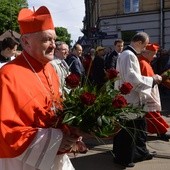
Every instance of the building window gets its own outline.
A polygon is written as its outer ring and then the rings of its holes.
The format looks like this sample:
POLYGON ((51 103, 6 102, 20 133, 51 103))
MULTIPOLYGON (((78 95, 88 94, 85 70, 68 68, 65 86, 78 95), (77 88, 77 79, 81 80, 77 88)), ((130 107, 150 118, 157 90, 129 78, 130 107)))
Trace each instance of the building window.
POLYGON ((138 12, 139 10, 139 0, 124 0, 124 11, 125 13, 138 12))

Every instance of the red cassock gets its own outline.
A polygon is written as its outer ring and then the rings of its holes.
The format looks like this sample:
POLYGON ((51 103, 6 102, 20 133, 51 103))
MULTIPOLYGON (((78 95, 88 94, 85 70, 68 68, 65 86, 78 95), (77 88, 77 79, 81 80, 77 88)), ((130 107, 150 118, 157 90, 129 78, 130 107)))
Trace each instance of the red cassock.
MULTIPOLYGON (((167 132, 167 128, 169 128, 169 127, 168 123, 164 120, 160 113, 160 112, 156 111, 158 112, 148 112, 145 117, 146 117, 147 127, 147 131, 150 133, 154 133, 163 134, 167 132)), ((141 74, 144 76, 151 76, 151 78, 154 74, 153 70, 149 62, 145 57, 141 56, 139 58, 139 62, 141 70, 141 74)))
POLYGON ((23 153, 35 137, 38 128, 46 128, 51 127, 54 122, 55 118, 54 110, 52 110, 52 103, 55 103, 56 107, 60 107, 59 81, 55 71, 52 66, 48 63, 44 66, 39 62, 35 59, 31 57, 25 52, 24 53, 28 61, 24 58, 22 54, 2 68, 0 70, 0 128, 0 146, 1 144, 0 153, 0 158, 8 158, 15 157, 23 153), (52 96, 52 89, 55 92, 52 96), (32 66, 30 68, 29 62, 32 66), (52 97, 53 99, 54 102, 52 102, 52 97))

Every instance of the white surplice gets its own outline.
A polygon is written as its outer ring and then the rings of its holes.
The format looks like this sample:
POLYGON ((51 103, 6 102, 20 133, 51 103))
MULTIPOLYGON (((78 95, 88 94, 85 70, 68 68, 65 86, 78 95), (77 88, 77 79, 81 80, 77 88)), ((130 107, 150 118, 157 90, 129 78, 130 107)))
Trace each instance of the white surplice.
MULTIPOLYGON (((132 89, 130 94, 124 96, 126 98, 128 103, 133 104, 133 106, 145 106, 147 101, 151 98, 152 98, 151 93, 153 85, 153 79, 152 77, 142 76, 141 74, 140 67, 138 59, 135 54, 131 51, 130 50, 126 50, 122 52, 118 58, 117 63, 117 68, 116 68, 119 72, 120 79, 115 82, 115 89, 119 89, 124 82, 128 82, 132 84, 133 85, 133 89, 132 89)), ((146 111, 148 111, 147 107, 143 109, 146 111)))
POLYGON ((0 170, 74 170, 74 168, 69 158, 66 154, 57 155, 58 150, 62 140, 63 135, 61 131, 62 130, 50 128, 48 129, 39 129, 35 138, 29 146, 24 152, 24 153, 17 157, 13 158, 8 158, 0 159, 0 170))

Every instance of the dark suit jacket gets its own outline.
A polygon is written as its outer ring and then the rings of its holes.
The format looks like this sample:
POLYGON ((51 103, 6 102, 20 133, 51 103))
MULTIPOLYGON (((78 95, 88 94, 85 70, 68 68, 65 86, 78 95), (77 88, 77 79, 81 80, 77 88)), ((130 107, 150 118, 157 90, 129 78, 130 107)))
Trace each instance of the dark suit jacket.
POLYGON ((105 67, 106 69, 115 68, 116 70, 116 66, 118 55, 118 53, 114 50, 111 54, 106 57, 105 62, 105 67))
POLYGON ((105 80, 104 64, 104 58, 97 56, 95 56, 95 57, 92 64, 92 73, 91 71, 92 79, 92 83, 100 88, 101 87, 103 86, 106 81, 105 80))
POLYGON ((84 76, 85 72, 85 70, 80 60, 77 56, 73 55, 69 55, 71 56, 68 56, 66 60, 65 60, 67 63, 70 69, 70 72, 75 74, 79 74, 80 76, 84 76))

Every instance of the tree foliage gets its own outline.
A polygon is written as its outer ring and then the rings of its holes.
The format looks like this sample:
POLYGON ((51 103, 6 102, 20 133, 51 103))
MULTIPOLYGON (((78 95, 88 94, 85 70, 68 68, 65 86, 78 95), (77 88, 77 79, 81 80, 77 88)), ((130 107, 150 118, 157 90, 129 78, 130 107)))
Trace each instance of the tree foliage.
POLYGON ((10 29, 11 30, 18 32, 19 32, 19 26, 17 22, 18 12, 19 14, 20 9, 24 7, 28 7, 28 5, 27 0, 0 0, 0 24, 1 22, 0 27, 0 34, 1 34, 10 29))
MULTIPOLYGON (((18 14, 22 7, 23 8, 28 8, 28 5, 27 0, 0 0, 0 35, 4 33, 5 31, 10 30, 14 31, 19 32, 19 26, 17 20, 18 14)), ((55 29, 57 36, 57 41, 63 41, 67 43, 70 46, 72 42, 71 38, 71 34, 69 34, 66 28, 62 27, 57 27, 55 29)))
POLYGON ((57 36, 57 41, 64 41, 65 42, 70 46, 72 42, 71 38, 71 34, 69 34, 66 28, 62 27, 56 27, 55 29, 57 36))

